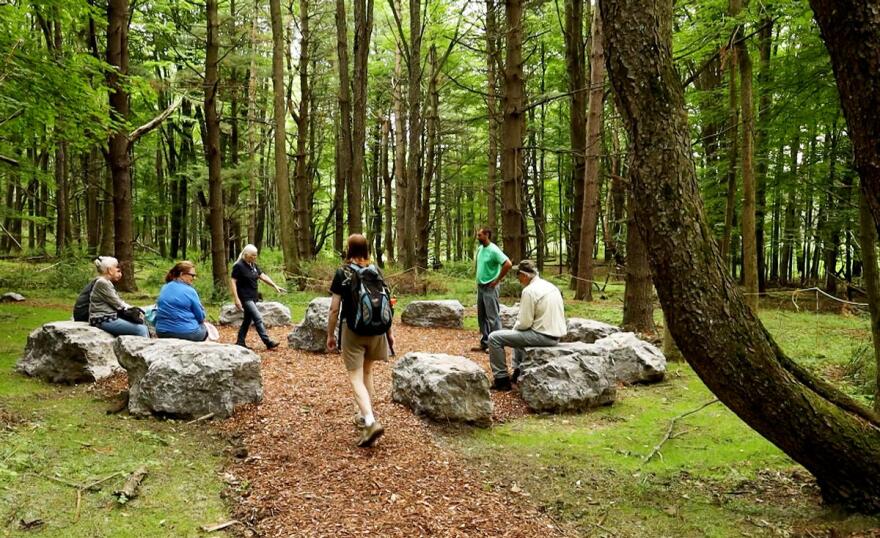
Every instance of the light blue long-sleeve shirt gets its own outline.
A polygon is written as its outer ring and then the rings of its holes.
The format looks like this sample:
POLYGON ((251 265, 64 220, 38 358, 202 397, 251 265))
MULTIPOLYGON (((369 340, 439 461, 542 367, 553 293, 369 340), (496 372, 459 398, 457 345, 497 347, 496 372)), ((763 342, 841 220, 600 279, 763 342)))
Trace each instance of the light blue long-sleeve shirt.
POLYGON ((173 333, 182 334, 195 331, 204 320, 206 316, 205 311, 201 304, 198 294, 194 288, 181 282, 175 280, 163 285, 157 300, 156 331, 162 333, 173 333))

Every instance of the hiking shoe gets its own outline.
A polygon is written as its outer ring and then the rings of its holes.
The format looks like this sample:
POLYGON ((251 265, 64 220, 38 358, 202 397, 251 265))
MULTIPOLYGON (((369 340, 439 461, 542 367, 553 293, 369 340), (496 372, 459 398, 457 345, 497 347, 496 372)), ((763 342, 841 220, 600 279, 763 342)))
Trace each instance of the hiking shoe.
POLYGON ((475 346, 471 348, 470 349, 471 352, 477 352, 488 353, 488 347, 479 346, 475 346))
POLYGON ((273 350, 278 347, 279 347, 280 343, 275 341, 269 341, 266 345, 266 349, 269 350, 273 350))
POLYGON ((245 344, 247 343, 241 342, 236 342, 235 346, 236 345, 245 349, 252 349, 245 344))
POLYGON ((512 391, 511 381, 510 378, 506 377, 496 377, 490 387, 491 390, 502 392, 512 391))
POLYGON ((356 414, 353 419, 354 424, 357 428, 362 429, 366 427, 365 423, 365 419, 360 414, 356 414))
POLYGON ((519 376, 520 376, 521 372, 519 368, 515 368, 512 373, 510 380, 511 385, 512 384, 517 384, 519 376))
POLYGON ((371 426, 363 428, 357 446, 362 447, 373 447, 378 440, 384 433, 384 427, 376 420, 371 426))

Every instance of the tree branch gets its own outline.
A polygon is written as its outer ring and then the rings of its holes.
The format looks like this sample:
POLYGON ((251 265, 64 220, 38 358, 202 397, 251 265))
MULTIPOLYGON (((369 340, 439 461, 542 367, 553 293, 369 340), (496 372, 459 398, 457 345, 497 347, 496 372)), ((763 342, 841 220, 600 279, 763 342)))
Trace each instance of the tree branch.
POLYGON ((150 121, 131 132, 128 137, 128 145, 131 146, 141 137, 157 127, 182 103, 183 98, 179 97, 161 113, 150 121))

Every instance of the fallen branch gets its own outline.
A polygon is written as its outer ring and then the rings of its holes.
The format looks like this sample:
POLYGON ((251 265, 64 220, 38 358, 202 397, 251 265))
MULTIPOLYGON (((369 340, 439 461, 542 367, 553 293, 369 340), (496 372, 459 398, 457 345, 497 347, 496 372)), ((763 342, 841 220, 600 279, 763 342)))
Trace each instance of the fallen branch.
POLYGON ((114 495, 117 496, 117 500, 121 505, 138 496, 138 489, 141 483, 147 475, 147 470, 145 466, 141 466, 130 475, 126 481, 122 489, 114 492, 114 495))
POLYGON ((41 473, 32 473, 32 474, 57 483, 76 489, 80 489, 83 487, 79 484, 74 483, 63 479, 49 475, 45 475, 41 473))
POLYGON ((97 491, 101 488, 96 487, 111 479, 120 475, 125 474, 121 471, 118 471, 104 478, 98 480, 82 487, 82 490, 91 491, 97 491))
POLYGON ((210 525, 205 525, 201 526, 201 530, 207 533, 218 531, 239 523, 237 520, 230 520, 219 524, 208 526, 210 525))
POLYGON ((671 419, 665 434, 658 444, 654 446, 653 451, 644 458, 642 463, 645 464, 659 454, 662 447, 667 441, 683 434, 684 433, 674 436, 672 434, 675 424, 678 420, 695 413, 719 401, 717 397, 695 409, 679 415, 671 419))
POLYGON ((215 414, 212 412, 192 420, 186 423, 185 425, 191 425, 212 418, 215 414))

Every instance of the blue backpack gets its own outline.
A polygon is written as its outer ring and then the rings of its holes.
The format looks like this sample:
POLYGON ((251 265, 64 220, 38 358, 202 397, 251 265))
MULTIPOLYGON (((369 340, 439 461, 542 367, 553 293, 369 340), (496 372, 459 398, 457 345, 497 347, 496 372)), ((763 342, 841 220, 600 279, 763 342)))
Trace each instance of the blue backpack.
POLYGON ((390 291, 378 269, 372 264, 366 267, 362 267, 356 264, 350 264, 350 282, 351 298, 356 306, 354 319, 347 319, 348 327, 358 335, 371 336, 384 334, 390 329, 393 319, 393 309, 391 305, 390 291))

